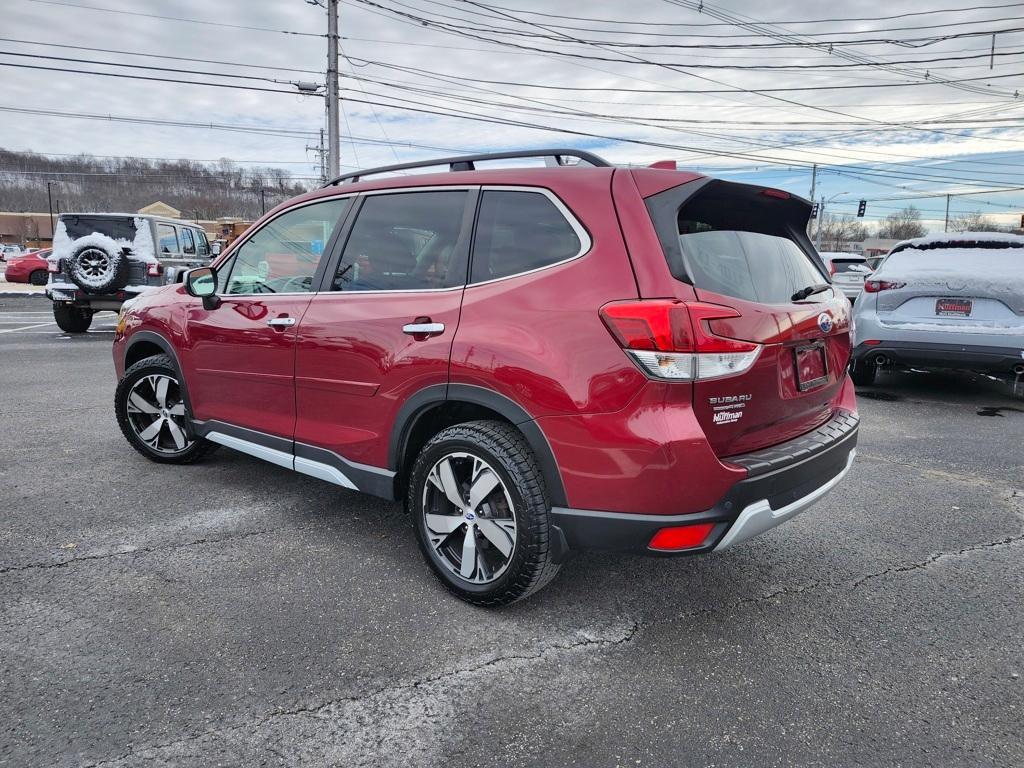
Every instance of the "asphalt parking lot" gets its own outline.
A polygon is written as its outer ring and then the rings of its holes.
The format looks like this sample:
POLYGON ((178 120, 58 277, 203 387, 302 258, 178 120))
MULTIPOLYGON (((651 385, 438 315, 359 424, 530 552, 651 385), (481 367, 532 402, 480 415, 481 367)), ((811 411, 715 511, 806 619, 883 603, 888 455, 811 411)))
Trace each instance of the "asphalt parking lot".
POLYGON ((844 484, 797 520, 719 556, 664 560, 586 554, 569 563, 552 585, 525 602, 497 612, 473 608, 446 595, 423 563, 401 509, 224 449, 198 466, 179 468, 148 463, 125 444, 112 415, 114 375, 109 351, 114 315, 100 315, 89 335, 69 339, 51 324, 45 299, 0 299, 0 510, 0 766, 338 765, 343 766, 773 766, 782 765, 1021 766, 1024 761, 1024 385, 965 374, 886 374, 861 394, 862 427, 857 464, 844 484))

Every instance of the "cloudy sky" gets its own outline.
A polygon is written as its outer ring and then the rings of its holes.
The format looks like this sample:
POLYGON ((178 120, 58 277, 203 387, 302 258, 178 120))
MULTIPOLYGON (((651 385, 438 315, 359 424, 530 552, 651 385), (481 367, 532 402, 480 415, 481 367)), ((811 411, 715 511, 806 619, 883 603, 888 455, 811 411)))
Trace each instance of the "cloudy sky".
MULTIPOLYGON (((941 230, 947 193, 981 192, 952 198, 952 213, 981 212, 1007 223, 1024 212, 1024 194, 997 190, 1024 185, 1024 4, 999 0, 937 1, 928 8, 912 0, 863 0, 857 3, 727 0, 701 4, 687 0, 640 0, 579 3, 568 0, 342 0, 342 165, 362 167, 466 151, 565 145, 587 148, 622 164, 674 159, 682 166, 809 195, 812 163, 819 166, 817 194, 834 199, 830 212, 853 213, 858 199, 867 199, 869 222, 912 202, 941 230)), ((324 100, 299 94, 293 83, 323 80, 326 56, 326 11, 310 0, 2 0, 0 35, 0 148, 53 155, 86 153, 278 165, 303 178, 318 175, 316 155, 308 150, 324 123, 324 100)))

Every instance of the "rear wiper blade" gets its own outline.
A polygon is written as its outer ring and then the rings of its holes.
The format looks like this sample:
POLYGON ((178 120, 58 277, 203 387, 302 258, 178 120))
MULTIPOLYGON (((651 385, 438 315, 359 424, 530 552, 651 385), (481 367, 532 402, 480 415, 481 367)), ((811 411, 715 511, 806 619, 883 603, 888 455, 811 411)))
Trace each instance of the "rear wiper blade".
POLYGON ((800 301, 814 294, 822 292, 831 288, 831 284, 816 284, 801 289, 794 293, 791 298, 791 301, 800 301))

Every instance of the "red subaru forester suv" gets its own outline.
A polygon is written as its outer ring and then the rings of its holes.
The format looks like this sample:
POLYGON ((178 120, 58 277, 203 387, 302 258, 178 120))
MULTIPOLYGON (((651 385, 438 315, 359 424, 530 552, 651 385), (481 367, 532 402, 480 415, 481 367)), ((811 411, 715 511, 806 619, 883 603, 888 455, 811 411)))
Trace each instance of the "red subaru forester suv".
POLYGON ((450 590, 473 604, 500 605, 526 596, 548 583, 572 550, 600 549, 659 554, 692 554, 721 550, 771 528, 808 507, 840 481, 853 461, 859 421, 848 369, 851 309, 805 235, 809 203, 782 191, 722 181, 665 167, 617 168, 587 152, 558 149, 452 158, 362 171, 283 204, 263 217, 210 267, 190 270, 182 282, 140 296, 122 310, 113 351, 118 377, 115 412, 127 440, 156 462, 191 463, 220 444, 341 486, 405 502, 426 561, 450 590), (478 168, 478 162, 532 156, 545 158, 547 167, 478 168), (447 165, 443 172, 395 176, 408 168, 447 165))

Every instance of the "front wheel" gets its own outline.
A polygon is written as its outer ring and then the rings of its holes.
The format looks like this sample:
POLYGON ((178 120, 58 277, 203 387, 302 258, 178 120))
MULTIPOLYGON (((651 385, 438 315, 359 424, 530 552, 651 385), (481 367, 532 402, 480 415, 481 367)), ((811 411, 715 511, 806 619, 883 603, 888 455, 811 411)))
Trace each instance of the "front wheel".
POLYGON ((553 557, 550 510, 543 479, 538 463, 521 433, 510 424, 494 421, 477 421, 452 426, 441 431, 424 446, 413 467, 408 486, 407 506, 412 516, 418 543, 430 567, 450 591, 467 602, 485 606, 499 606, 519 600, 544 587, 560 570, 553 557))
POLYGON ((188 464, 198 460, 216 448, 216 444, 192 435, 187 422, 189 416, 180 379, 171 359, 168 355, 157 355, 142 360, 129 367, 117 387, 115 395, 115 410, 119 426, 129 443, 139 452, 151 460, 161 463, 188 464))
POLYGON ((55 321, 60 329, 67 333, 84 333, 89 329, 93 316, 93 311, 85 308, 77 308, 66 302, 57 302, 52 305, 55 321))

